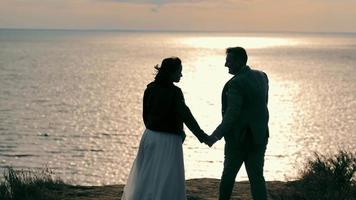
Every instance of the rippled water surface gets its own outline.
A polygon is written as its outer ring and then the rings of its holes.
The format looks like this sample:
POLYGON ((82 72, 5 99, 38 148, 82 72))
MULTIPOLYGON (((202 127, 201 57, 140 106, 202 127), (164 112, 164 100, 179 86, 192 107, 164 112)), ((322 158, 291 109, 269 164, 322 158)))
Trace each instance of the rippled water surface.
MULTIPOLYGON (((270 79, 270 139, 266 154, 265 175, 267 180, 283 180, 287 177, 294 177, 306 158, 312 156, 314 151, 322 153, 334 153, 340 149, 356 150, 356 34, 276 34, 252 33, 244 34, 222 33, 162 33, 75 31, 28 31, 0 30, 0 167, 12 166, 16 168, 40 168, 49 167, 64 180, 73 184, 94 185, 124 183, 136 154, 138 145, 144 127, 141 117, 143 91, 154 75, 153 66, 168 56, 179 56, 183 61, 183 77, 178 86, 182 88, 188 105, 203 129, 210 134, 221 121, 220 106, 220 93, 225 82, 230 78, 224 65, 226 47, 240 45, 246 47, 249 55, 249 65, 266 72, 270 79)), ((219 178, 222 170, 224 140, 220 141, 211 149, 199 143, 187 129, 187 137, 184 148, 186 178, 212 177, 219 178)), ((238 177, 239 180, 247 179, 244 168, 238 177)))

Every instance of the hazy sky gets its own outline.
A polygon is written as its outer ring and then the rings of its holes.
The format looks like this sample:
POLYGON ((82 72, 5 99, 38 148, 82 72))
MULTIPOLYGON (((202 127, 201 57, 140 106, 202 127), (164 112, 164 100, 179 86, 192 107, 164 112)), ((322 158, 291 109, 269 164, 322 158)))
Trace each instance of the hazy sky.
POLYGON ((318 32, 356 32, 356 0, 0 0, 0 28, 54 28, 77 29, 123 29, 156 30, 179 30, 216 31, 295 31, 318 32))

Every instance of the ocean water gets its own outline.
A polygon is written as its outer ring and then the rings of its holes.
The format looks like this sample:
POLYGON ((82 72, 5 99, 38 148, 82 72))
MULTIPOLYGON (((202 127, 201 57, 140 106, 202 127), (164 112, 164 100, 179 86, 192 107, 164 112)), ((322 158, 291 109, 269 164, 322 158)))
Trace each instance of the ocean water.
MULTIPOLYGON (((283 180, 296 177, 306 160, 316 152, 324 154, 332 154, 340 150, 356 151, 356 34, 259 33, 204 33, 85 31, 0 30, 0 166, 2 170, 8 166, 16 168, 35 169, 49 168, 66 182, 83 185, 99 185, 125 183, 136 153, 144 127, 141 117, 143 92, 146 86, 154 77, 154 65, 159 64, 164 57, 177 56, 183 60, 183 77, 178 85, 183 90, 187 103, 203 130, 210 134, 221 121, 220 95, 225 82, 231 77, 224 66, 226 46, 242 46, 247 49, 249 56, 248 64, 253 68, 263 70, 269 75, 270 83, 269 103, 270 117, 270 137, 265 159, 265 176, 267 180, 283 180)), ((220 178, 223 166, 223 152, 224 140, 219 141, 211 148, 199 143, 187 128, 187 138, 183 146, 184 152, 186 179, 203 177, 220 178)), ((237 180, 247 180, 246 171, 242 168, 237 180)))

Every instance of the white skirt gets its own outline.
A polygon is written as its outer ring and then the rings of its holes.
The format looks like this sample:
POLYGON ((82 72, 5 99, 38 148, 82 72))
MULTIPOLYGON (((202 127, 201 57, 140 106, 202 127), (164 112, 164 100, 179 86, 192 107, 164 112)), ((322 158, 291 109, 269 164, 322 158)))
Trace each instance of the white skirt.
POLYGON ((127 181, 121 200, 186 200, 185 177, 182 144, 182 139, 179 135, 155 131, 146 129, 143 134, 138 151, 137 156, 134 162, 127 181))

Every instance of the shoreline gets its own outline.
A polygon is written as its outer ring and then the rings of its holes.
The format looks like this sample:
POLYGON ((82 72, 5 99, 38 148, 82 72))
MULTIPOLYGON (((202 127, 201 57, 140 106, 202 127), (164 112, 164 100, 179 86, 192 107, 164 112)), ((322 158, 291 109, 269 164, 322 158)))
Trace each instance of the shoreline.
MULTIPOLYGON (((356 200, 356 182, 355 178, 356 172, 356 154, 343 151, 339 151, 339 153, 330 157, 315 154, 315 158, 308 161, 308 165, 304 166, 304 170, 300 172, 298 180, 276 181, 266 181, 267 188, 268 199, 273 200, 279 200, 286 199, 290 200, 311 199, 323 199, 328 200, 343 199, 356 200)), ((123 192, 124 185, 88 186, 77 186, 68 184, 62 181, 59 177, 55 178, 49 169, 45 169, 42 171, 35 172, 20 170, 15 170, 10 167, 4 172, 4 180, 0 182, 0 199, 7 200, 108 200, 120 200, 123 192)), ((217 199, 220 181, 220 179, 206 178, 186 180, 186 188, 187 200, 210 200, 217 199)), ((248 181, 235 182, 231 200, 251 200, 250 185, 248 181)))
MULTIPOLYGON (((69 185, 62 191, 57 191, 63 195, 64 199, 69 200, 120 200, 125 185, 121 184, 119 185, 93 186, 75 186, 69 185)), ((216 200, 218 197, 218 191, 220 179, 204 178, 198 179, 192 179, 186 180, 187 200, 216 200)), ((250 192, 250 185, 248 181, 243 181, 239 182, 236 182, 234 188, 232 195, 231 200, 248 200, 252 199, 250 192)), ((283 191, 284 194, 287 189, 290 182, 274 181, 266 181, 267 186, 269 199, 279 199, 279 193, 283 191)))

